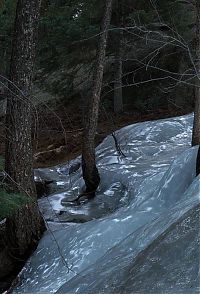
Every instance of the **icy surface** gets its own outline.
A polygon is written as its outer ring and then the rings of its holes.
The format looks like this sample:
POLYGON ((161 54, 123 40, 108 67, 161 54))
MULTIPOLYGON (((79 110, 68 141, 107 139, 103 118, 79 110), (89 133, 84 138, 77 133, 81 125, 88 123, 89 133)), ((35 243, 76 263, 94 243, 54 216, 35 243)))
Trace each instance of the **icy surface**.
POLYGON ((80 169, 78 169, 79 158, 69 164, 49 169, 45 169, 37 171, 41 176, 55 181, 51 185, 52 193, 49 197, 41 199, 39 203, 42 211, 47 220, 52 232, 46 232, 37 249, 21 273, 21 282, 13 293, 78 293, 82 294, 103 293, 109 294, 120 293, 154 294, 159 293, 199 293, 199 216, 200 178, 195 178, 195 164, 197 152, 197 148, 190 148, 193 115, 179 117, 151 122, 140 123, 126 127, 115 133, 122 150, 126 157, 118 156, 112 136, 108 136, 96 149, 97 162, 101 177, 101 183, 96 198, 89 202, 85 201, 79 205, 68 203, 70 199, 75 198, 83 188, 80 169))

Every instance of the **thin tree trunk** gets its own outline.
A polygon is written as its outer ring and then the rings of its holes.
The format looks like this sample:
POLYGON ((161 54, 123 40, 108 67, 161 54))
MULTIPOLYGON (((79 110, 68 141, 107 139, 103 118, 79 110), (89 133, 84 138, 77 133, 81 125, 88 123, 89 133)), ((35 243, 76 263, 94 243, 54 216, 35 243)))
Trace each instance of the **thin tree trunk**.
MULTIPOLYGON (((123 30, 119 29, 116 36, 116 44, 115 49, 116 47, 115 56, 114 76, 114 111, 115 113, 119 113, 123 112, 123 104, 122 87, 122 83, 123 65, 122 61, 123 55, 123 30)), ((122 5, 121 4, 118 0, 117 7, 117 26, 120 27, 123 25, 122 5)))
POLYGON ((192 146, 199 145, 200 145, 200 5, 199 1, 196 1, 196 11, 197 15, 196 26, 196 46, 195 50, 197 62, 197 67, 196 65, 198 75, 196 79, 197 86, 195 89, 195 101, 194 120, 193 127, 192 142, 192 146))
POLYGON ((196 175, 197 177, 200 173, 200 146, 199 146, 197 155, 196 166, 196 175))
POLYGON ((123 34, 121 31, 120 36, 119 42, 118 44, 116 53, 115 58, 115 68, 114 87, 114 111, 115 113, 119 113, 123 112, 123 105, 122 86, 122 44, 123 34))
POLYGON ((82 164, 83 178, 85 182, 86 188, 86 193, 90 194, 90 196, 94 196, 100 181, 98 170, 96 166, 95 157, 95 136, 97 128, 100 98, 103 76, 105 56, 106 52, 107 38, 108 32, 107 30, 110 24, 111 15, 112 9, 112 0, 105 0, 105 11, 104 16, 102 22, 102 32, 99 39, 99 43, 98 47, 97 56, 96 66, 93 78, 93 82, 92 91, 88 104, 87 114, 85 117, 84 122, 85 126, 84 127, 82 149, 82 164))
POLYGON ((7 93, 7 102, 6 125, 7 135, 6 142, 5 165, 5 170, 8 175, 9 187, 13 191, 22 193, 32 198, 32 202, 22 207, 7 219, 6 226, 7 246, 8 254, 15 258, 18 257, 23 258, 27 257, 27 255, 37 243, 41 235, 43 228, 43 222, 36 201, 36 193, 33 178, 31 128, 32 120, 31 92, 36 49, 36 43, 37 35, 40 4, 40 0, 18 0, 17 4, 13 43, 12 46, 12 52, 10 72, 10 81, 9 90, 7 93))

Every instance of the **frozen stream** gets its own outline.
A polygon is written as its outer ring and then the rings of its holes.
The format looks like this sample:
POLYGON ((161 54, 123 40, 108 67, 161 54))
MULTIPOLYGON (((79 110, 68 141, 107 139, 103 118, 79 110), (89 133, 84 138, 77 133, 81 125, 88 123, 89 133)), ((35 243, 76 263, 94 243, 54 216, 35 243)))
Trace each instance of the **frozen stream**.
POLYGON ((118 157, 112 136, 108 136, 96 149, 97 162, 101 177, 101 182, 96 198, 90 201, 83 202, 79 205, 67 203, 69 199, 75 198, 83 188, 80 168, 69 175, 69 171, 78 169, 79 158, 68 164, 49 169, 42 169, 35 173, 55 181, 51 185, 52 193, 48 198, 44 198, 39 201, 40 207, 51 229, 55 233, 46 232, 39 245, 37 250, 27 263, 21 274, 21 281, 13 293, 40 294, 38 293, 81 294, 112 294, 117 293, 126 294, 165 294, 170 293, 191 294, 200 292, 199 218, 200 208, 200 177, 195 178, 195 164, 197 152, 197 147, 190 148, 193 115, 179 117, 156 121, 140 123, 128 126, 115 133, 125 157, 118 157))

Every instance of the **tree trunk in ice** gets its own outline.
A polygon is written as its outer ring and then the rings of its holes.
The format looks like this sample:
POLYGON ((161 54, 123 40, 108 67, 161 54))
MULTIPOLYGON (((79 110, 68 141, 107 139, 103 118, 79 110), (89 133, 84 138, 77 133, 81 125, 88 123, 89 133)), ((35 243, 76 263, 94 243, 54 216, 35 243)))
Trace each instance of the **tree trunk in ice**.
POLYGON ((83 178, 85 182, 86 188, 85 192, 94 195, 100 181, 98 170, 96 166, 95 157, 95 136, 97 128, 100 98, 103 76, 106 50, 108 30, 110 23, 112 8, 112 0, 105 0, 105 10, 101 28, 102 28, 101 33, 99 39, 99 43, 97 53, 97 58, 96 65, 93 78, 92 92, 87 105, 88 105, 87 113, 84 116, 84 129, 83 133, 82 156, 82 164, 83 178))
POLYGON ((40 0, 18 0, 17 5, 14 31, 12 47, 12 53, 10 71, 10 78, 9 89, 7 93, 6 132, 5 170, 8 175, 8 181, 9 187, 12 191, 22 193, 31 199, 31 202, 23 206, 7 219, 6 226, 6 238, 8 255, 15 258, 25 258, 36 245, 41 235, 43 228, 43 222, 36 201, 36 193, 33 178, 31 129, 32 121, 32 113, 31 92, 36 49, 36 43, 37 35, 40 4, 40 0))
POLYGON ((199 146, 197 155, 196 164, 196 175, 197 177, 200 173, 200 146, 199 146))

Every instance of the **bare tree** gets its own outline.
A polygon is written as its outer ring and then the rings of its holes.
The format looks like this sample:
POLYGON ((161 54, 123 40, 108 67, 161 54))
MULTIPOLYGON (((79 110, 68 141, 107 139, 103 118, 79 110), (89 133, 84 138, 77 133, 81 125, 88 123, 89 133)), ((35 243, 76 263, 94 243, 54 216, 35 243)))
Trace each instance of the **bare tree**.
POLYGON ((115 113, 119 113, 123 111, 123 102, 122 89, 123 91, 122 85, 123 65, 122 61, 123 55, 123 45, 124 47, 123 40, 123 29, 120 29, 123 25, 123 12, 121 0, 120 1, 118 0, 116 10, 117 10, 116 15, 117 13, 116 19, 117 17, 116 23, 119 28, 119 29, 116 33, 115 48, 115 56, 114 77, 114 111, 115 113))
POLYGON ((110 22, 112 10, 112 0, 105 0, 105 10, 103 18, 101 27, 102 31, 100 35, 99 42, 96 60, 97 58, 93 79, 92 92, 88 102, 88 107, 85 114, 84 123, 83 139, 82 148, 82 163, 83 177, 85 182, 86 188, 85 194, 87 194, 88 198, 93 197, 98 186, 100 181, 100 177, 96 166, 95 157, 95 133, 96 135, 99 107, 101 90, 103 77, 105 56, 106 52, 107 41, 108 29, 110 22))
MULTIPOLYGON (((22 193, 32 200, 23 206, 7 219, 6 224, 6 251, 8 256, 14 257, 13 262, 16 262, 15 258, 26 258, 30 252, 36 245, 44 228, 42 219, 37 205, 35 187, 33 179, 31 130, 32 120, 31 92, 36 49, 36 43, 37 35, 40 4, 40 0, 18 0, 17 5, 14 31, 12 47, 12 52, 10 70, 10 81, 7 93, 6 131, 7 130, 5 158, 5 170, 7 175, 9 188, 13 191, 22 193)), ((6 268, 3 273, 9 272, 10 268, 6 268)))

